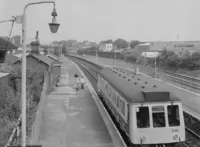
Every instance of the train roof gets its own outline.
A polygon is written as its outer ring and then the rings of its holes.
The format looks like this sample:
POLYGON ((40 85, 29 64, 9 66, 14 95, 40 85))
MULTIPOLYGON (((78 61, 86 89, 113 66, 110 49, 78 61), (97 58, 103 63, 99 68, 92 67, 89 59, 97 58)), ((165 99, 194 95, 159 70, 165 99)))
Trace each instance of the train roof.
POLYGON ((157 81, 152 81, 152 79, 151 78, 148 82, 147 78, 142 75, 135 75, 128 73, 123 70, 116 68, 103 68, 99 73, 102 77, 124 97, 128 102, 135 103, 142 103, 153 102, 180 101, 180 100, 177 96, 170 92, 161 88, 157 81), (146 80, 145 82, 141 80, 144 78, 146 80))

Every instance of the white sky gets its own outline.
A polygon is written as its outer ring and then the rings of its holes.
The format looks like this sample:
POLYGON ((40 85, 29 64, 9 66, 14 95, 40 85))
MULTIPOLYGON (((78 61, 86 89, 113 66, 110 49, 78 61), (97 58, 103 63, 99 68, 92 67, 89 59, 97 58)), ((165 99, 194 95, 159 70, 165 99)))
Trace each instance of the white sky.
MULTIPOLYGON (((177 40, 177 34, 179 34, 179 40, 200 40, 200 0, 56 0, 56 7, 58 14, 57 20, 61 24, 57 34, 52 34, 49 29, 48 24, 52 19, 51 13, 53 8, 51 4, 36 5, 28 8, 27 15, 28 40, 34 38, 36 30, 38 29, 41 42, 49 42, 53 40, 62 40, 75 39, 79 41, 87 40, 92 41, 98 41, 109 39, 123 38, 128 41, 132 40, 149 41, 161 41, 177 40)), ((23 8, 27 3, 39 1, 40 0, 0 0, 0 20, 5 20, 9 19, 14 15, 18 15, 22 14, 23 8)), ((8 36, 11 27, 11 23, 0 24, 0 36, 8 36)), ((21 25, 15 24, 12 35, 21 34, 21 25)))

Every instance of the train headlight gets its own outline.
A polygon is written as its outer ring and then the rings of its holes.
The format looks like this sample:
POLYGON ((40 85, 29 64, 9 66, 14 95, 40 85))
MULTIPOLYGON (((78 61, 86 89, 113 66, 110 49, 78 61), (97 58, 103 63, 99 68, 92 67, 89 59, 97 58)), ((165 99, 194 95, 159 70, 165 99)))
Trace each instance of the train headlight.
POLYGON ((178 135, 174 135, 173 138, 175 140, 179 139, 178 138, 178 135))

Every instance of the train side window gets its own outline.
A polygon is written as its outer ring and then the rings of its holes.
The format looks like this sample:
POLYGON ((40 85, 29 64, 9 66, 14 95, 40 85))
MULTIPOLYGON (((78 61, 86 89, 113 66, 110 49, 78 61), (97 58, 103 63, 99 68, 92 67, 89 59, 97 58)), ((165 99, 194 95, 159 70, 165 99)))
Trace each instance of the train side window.
POLYGON ((119 108, 121 111, 122 107, 122 100, 120 98, 119 103, 119 108))
POLYGON ((115 92, 114 99, 114 105, 116 105, 116 100, 117 96, 115 92))
POLYGON ((117 96, 117 106, 119 109, 119 99, 120 99, 118 95, 117 96))
POLYGON ((112 97, 113 105, 115 101, 116 93, 113 93, 113 99, 112 97))
POLYGON ((153 106, 152 109, 153 125, 153 127, 165 127, 166 126, 165 117, 165 113, 164 106, 153 106))
POLYGON ((146 128, 150 127, 149 111, 149 108, 147 107, 137 107, 136 113, 137 121, 137 127, 140 128, 146 128))
POLYGON ((112 91, 110 100, 112 101, 114 94, 115 91, 113 89, 112 91))
POLYGON ((169 127, 170 126, 180 126, 180 120, 179 113, 179 109, 178 105, 170 105, 172 106, 167 106, 168 114, 169 127))
POLYGON ((126 102, 122 101, 122 114, 125 115, 125 103, 126 102))
POLYGON ((108 94, 110 98, 111 96, 111 89, 109 85, 108 94))
POLYGON ((111 94, 110 101, 112 99, 114 91, 111 89, 111 94))

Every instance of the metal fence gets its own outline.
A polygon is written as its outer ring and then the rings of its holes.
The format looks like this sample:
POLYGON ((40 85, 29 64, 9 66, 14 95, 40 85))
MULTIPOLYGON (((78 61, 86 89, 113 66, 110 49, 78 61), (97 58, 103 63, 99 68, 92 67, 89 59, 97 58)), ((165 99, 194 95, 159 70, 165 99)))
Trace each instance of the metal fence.
POLYGON ((184 89, 186 89, 193 92, 198 93, 200 93, 200 79, 198 78, 193 77, 185 75, 174 73, 173 73, 166 71, 162 70, 158 70, 159 72, 159 74, 160 78, 166 81, 170 81, 169 82, 178 86, 184 89))

